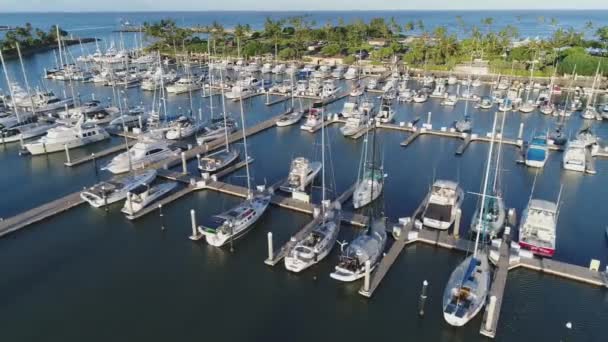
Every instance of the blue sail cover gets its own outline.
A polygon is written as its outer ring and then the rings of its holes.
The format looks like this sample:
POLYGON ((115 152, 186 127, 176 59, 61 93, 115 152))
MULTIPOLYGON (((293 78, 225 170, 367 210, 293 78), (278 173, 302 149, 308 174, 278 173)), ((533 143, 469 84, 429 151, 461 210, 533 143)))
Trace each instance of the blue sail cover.
POLYGON ((536 147, 530 147, 527 151, 526 157, 528 160, 537 161, 542 161, 546 159, 546 155, 547 151, 544 149, 536 147))

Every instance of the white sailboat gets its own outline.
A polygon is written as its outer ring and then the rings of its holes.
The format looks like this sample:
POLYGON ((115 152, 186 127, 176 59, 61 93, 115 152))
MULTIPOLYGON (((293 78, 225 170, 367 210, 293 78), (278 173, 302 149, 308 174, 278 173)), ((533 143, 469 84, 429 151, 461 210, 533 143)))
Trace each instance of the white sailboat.
MULTIPOLYGON (((269 206, 272 193, 272 189, 268 190, 263 186, 258 186, 256 191, 252 191, 249 167, 249 163, 246 164, 247 190, 248 188, 247 198, 237 206, 223 213, 211 217, 210 220, 198 228, 200 233, 205 236, 207 243, 216 247, 220 247, 241 237, 251 230, 256 222, 261 217, 269 206)), ((240 104, 241 120, 243 134, 245 158, 248 159, 246 135, 244 117, 243 102, 241 98, 240 104)))
POLYGON ((340 203, 336 201, 332 205, 326 198, 326 172, 325 151, 325 129, 322 128, 321 136, 322 156, 322 187, 321 216, 320 222, 306 235, 300 241, 294 241, 295 245, 288 252, 284 259, 284 263, 287 270, 294 272, 300 272, 324 259, 331 251, 336 244, 341 222, 341 208, 340 203))
MULTIPOLYGON (((375 156, 373 150, 370 156, 369 149, 369 144, 370 134, 368 130, 366 134, 362 150, 360 165, 359 166, 358 177, 353 194, 353 206, 356 210, 369 204, 378 198, 383 191, 384 179, 384 172, 381 164, 378 168, 376 161, 374 160, 375 156)), ((371 139, 375 140, 375 130, 372 129, 374 137, 371 139)), ((372 144, 372 150, 376 147, 372 144)))
POLYGON ((488 154, 485 175, 483 183, 483 191, 477 222, 478 227, 477 230, 473 254, 469 256, 460 264, 456 268, 452 273, 444 290, 443 303, 443 311, 446 322, 454 326, 463 326, 479 313, 482 308, 485 304, 490 285, 491 277, 489 262, 486 252, 479 248, 480 237, 486 233, 489 222, 487 213, 492 209, 487 207, 488 188, 496 133, 496 128, 497 114, 495 114, 492 133, 492 138, 488 154))

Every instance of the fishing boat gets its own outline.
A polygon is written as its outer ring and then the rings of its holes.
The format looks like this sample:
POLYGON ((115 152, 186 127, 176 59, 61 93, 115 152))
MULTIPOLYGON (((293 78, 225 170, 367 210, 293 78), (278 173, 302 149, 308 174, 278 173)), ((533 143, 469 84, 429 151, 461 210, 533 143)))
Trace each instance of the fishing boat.
POLYGON ((436 180, 432 186, 429 198, 425 206, 422 216, 422 222, 424 226, 441 230, 447 230, 454 222, 456 218, 456 212, 459 210, 464 198, 464 193, 461 187, 455 182, 447 180, 436 180))
POLYGON ((323 105, 319 102, 313 104, 312 108, 310 108, 306 117, 306 120, 303 125, 300 126, 301 130, 312 132, 316 131, 322 124, 324 120, 323 113, 318 109, 323 105))
POLYGON ((380 110, 376 116, 376 118, 379 122, 384 123, 390 123, 394 121, 395 113, 394 109, 392 107, 391 101, 387 99, 383 99, 380 108, 380 110))
POLYGON ((543 168, 548 158, 548 144, 546 135, 539 135, 534 137, 526 150, 525 157, 525 165, 529 167, 543 168))
POLYGON ((284 184, 280 186, 280 190, 287 192, 296 192, 294 191, 304 192, 309 184, 311 184, 321 169, 323 163, 319 162, 312 162, 303 157, 298 157, 292 161, 289 174, 284 184))
POLYGON ((143 184, 133 189, 127 194, 125 203, 121 211, 128 216, 131 216, 136 214, 177 187, 177 182, 169 182, 167 183, 162 183, 151 187, 147 184, 143 184))
POLYGON ((45 136, 34 142, 28 143, 24 145, 30 154, 37 155, 63 151, 67 148, 70 149, 87 145, 110 138, 108 132, 103 128, 91 123, 83 123, 84 119, 82 116, 74 126, 60 126, 54 127, 48 130, 45 136))
POLYGON ((586 157, 587 147, 583 141, 577 140, 570 140, 567 144, 563 155, 562 164, 564 169, 574 171, 581 172, 585 172, 586 166, 586 157))
POLYGON ((332 80, 334 79, 324 80, 323 85, 322 91, 321 93, 323 98, 331 98, 335 96, 339 90, 339 87, 337 87, 334 80, 332 80))
POLYGON ((106 170, 114 174, 118 174, 128 172, 135 169, 143 168, 149 165, 163 160, 169 158, 178 156, 180 151, 179 149, 171 149, 168 143, 164 141, 160 141, 155 139, 144 137, 127 151, 116 156, 105 166, 100 169, 106 170))
POLYGON ((416 103, 422 103, 427 101, 428 100, 428 96, 426 92, 422 91, 418 91, 412 98, 412 100, 416 103))
POLYGON ((100 183, 83 191, 80 195, 82 199, 94 207, 99 208, 126 199, 127 193, 142 185, 151 183, 156 178, 156 170, 149 170, 139 174, 128 176, 119 180, 112 180, 100 183))
POLYGON ((367 111, 361 111, 358 113, 353 113, 347 120, 344 126, 341 127, 340 130, 343 136, 348 137, 352 136, 356 134, 369 124, 370 117, 367 111))
POLYGON ((443 100, 442 100, 440 104, 443 106, 455 106, 458 101, 458 97, 455 95, 449 95, 443 100))
POLYGON ((520 234, 519 241, 521 248, 527 249, 540 256, 547 257, 552 257, 555 252, 556 228, 558 213, 558 204, 549 201, 537 199, 531 199, 523 212, 519 230, 520 234))

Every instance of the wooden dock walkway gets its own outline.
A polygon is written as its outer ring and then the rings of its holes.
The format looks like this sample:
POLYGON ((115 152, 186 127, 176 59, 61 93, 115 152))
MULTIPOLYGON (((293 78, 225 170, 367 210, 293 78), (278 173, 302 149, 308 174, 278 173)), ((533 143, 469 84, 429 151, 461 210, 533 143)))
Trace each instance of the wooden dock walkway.
POLYGON ((407 137, 404 141, 400 143, 401 146, 406 147, 408 146, 414 141, 421 135, 421 132, 418 130, 416 130, 407 137))
MULTIPOLYGON (((266 102, 265 103, 266 106, 272 106, 277 104, 282 103, 286 101, 291 99, 291 97, 290 96, 282 95, 282 98, 277 99, 272 101, 266 102)), ((274 95, 272 96, 276 96, 278 95, 274 95)))
POLYGON ((486 309, 484 313, 480 330, 480 334, 491 338, 495 337, 497 327, 504 295, 504 291, 506 284, 509 269, 510 251, 510 238, 508 234, 504 234, 502 243, 499 249, 499 258, 494 273, 494 275, 488 297, 489 302, 486 305, 486 309))
POLYGON ((128 148, 132 147, 138 141, 134 140, 127 141, 127 148, 124 143, 123 143, 103 150, 81 158, 74 160, 66 161, 64 164, 65 166, 72 167, 78 166, 85 163, 114 154, 125 151, 128 148))
POLYGON ((364 296, 370 298, 378 287, 398 257, 405 246, 409 241, 409 233, 413 226, 415 219, 422 210, 427 202, 427 198, 425 198, 414 212, 409 222, 403 226, 400 236, 393 244, 386 255, 382 259, 374 271, 371 276, 369 289, 366 289, 364 284, 358 293, 364 296))
POLYGON ((80 191, 78 191, 42 205, 24 212, 15 216, 0 221, 0 237, 53 216, 84 203, 84 201, 80 196, 80 191))

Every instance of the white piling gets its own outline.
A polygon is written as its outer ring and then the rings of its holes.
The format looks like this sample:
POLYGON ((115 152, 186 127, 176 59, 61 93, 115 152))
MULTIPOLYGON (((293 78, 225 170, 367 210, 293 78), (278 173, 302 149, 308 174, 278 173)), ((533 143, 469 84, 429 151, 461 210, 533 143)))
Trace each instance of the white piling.
POLYGON ((198 115, 199 113, 199 121, 202 121, 202 108, 199 108, 198 115))
POLYGON ((461 219, 462 212, 460 208, 456 211, 454 226, 454 230, 453 233, 454 237, 459 238, 459 231, 460 227, 461 219))
POLYGON ((183 174, 187 174, 187 165, 186 156, 185 152, 181 152, 182 166, 182 172, 183 174))
POLYGON ((196 213, 194 209, 191 209, 190 211, 192 231, 192 236, 197 236, 197 230, 196 217, 196 213))
POLYGON ((142 129, 143 129, 143 125, 142 116, 140 115, 138 116, 138 120, 139 128, 142 129))
POLYGON ((485 325, 485 330, 487 331, 491 331, 495 308, 497 299, 496 296, 491 296, 489 302, 487 311, 487 315, 485 325))
POLYGON ((522 121, 520 124, 518 135, 518 139, 521 140, 523 137, 524 124, 522 121))
POLYGON ((370 282, 371 266, 371 262, 372 261, 368 260, 365 263, 365 269, 364 288, 364 292, 369 292, 370 288, 370 282))
POLYGON ((431 118, 432 114, 429 110, 427 117, 427 125, 431 125, 431 118))
POLYGON ((273 234, 272 232, 268 232, 267 236, 268 244, 268 260, 271 261, 274 259, 273 240, 273 234))
POLYGON ((66 158, 67 164, 71 164, 71 160, 68 146, 69 145, 65 144, 64 145, 66 156, 66 158))
POLYGON ((129 192, 127 192, 127 203, 130 216, 131 215, 135 214, 133 213, 132 198, 132 194, 129 192))
POLYGON ((19 135, 20 145, 21 149, 24 149, 24 143, 23 134, 21 134, 19 135))
POLYGON ((266 104, 267 104, 271 103, 269 101, 269 91, 266 91, 266 104))

